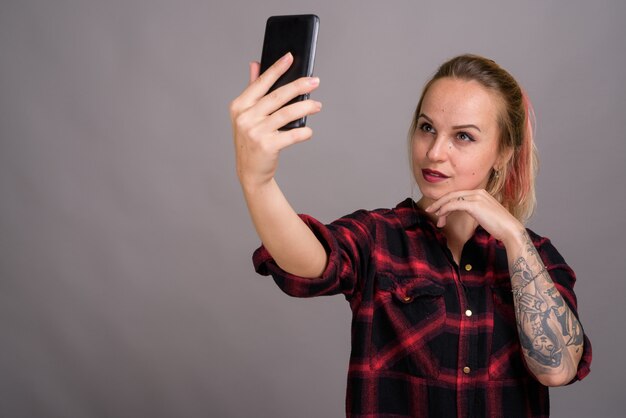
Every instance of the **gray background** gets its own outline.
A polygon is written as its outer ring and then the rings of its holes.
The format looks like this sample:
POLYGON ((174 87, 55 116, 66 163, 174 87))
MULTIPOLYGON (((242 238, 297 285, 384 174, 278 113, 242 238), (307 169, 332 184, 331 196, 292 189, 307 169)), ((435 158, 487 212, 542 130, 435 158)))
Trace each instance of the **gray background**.
POLYGON ((529 226, 551 239, 577 272, 581 319, 593 343, 595 357, 590 378, 573 386, 551 390, 555 417, 615 417, 624 401, 625 236, 625 205, 626 2, 620 1, 341 1, 75 0, 2 0, 0 12, 0 417, 341 417, 349 349, 349 307, 341 296, 300 301, 281 294, 270 279, 253 274, 250 254, 258 244, 236 178, 227 105, 247 83, 248 60, 259 58, 266 16, 314 11, 321 19, 316 72, 322 82, 314 97, 325 104, 322 113, 310 119, 315 139, 283 152, 278 180, 295 208, 327 222, 359 208, 388 207, 415 193, 407 165, 405 137, 422 85, 444 59, 467 51, 489 56, 510 70, 525 87, 534 102, 538 119, 537 142, 541 158, 537 212, 529 226))

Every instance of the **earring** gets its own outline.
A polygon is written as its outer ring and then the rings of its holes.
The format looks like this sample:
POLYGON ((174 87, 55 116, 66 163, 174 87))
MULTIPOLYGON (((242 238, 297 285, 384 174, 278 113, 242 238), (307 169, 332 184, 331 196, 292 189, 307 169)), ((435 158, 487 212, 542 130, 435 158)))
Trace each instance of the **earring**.
POLYGON ((500 177, 500 170, 494 169, 494 178, 496 178, 496 179, 500 177))

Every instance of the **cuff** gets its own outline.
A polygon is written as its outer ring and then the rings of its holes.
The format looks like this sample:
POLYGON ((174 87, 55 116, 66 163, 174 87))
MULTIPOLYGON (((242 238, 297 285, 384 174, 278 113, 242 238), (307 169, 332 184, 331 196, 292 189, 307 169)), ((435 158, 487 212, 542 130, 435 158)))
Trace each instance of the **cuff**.
POLYGON ((306 278, 289 273, 280 268, 276 263, 271 255, 263 245, 256 250, 253 255, 253 263, 256 272, 262 275, 271 275, 276 283, 282 291, 291 296, 298 297, 311 297, 315 296, 336 294, 341 292, 338 276, 338 270, 339 259, 337 242, 327 227, 312 217, 307 215, 299 215, 320 241, 324 247, 328 255, 328 260, 327 265, 320 278, 306 278))

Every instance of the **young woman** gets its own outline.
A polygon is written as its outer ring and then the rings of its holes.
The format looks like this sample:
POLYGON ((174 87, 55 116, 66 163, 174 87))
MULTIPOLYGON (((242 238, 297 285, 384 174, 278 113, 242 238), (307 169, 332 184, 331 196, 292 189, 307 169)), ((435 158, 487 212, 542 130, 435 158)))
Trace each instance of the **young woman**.
POLYGON ((549 240, 523 227, 535 204, 534 183, 536 162, 529 103, 515 79, 492 60, 472 55, 458 56, 443 64, 424 88, 411 125, 409 145, 414 178, 422 194, 420 201, 406 200, 392 209, 360 210, 327 225, 293 211, 274 179, 279 152, 287 146, 309 139, 313 133, 308 127, 287 131, 277 130, 288 122, 320 111, 321 104, 311 99, 282 108, 292 97, 313 91, 319 84, 318 78, 302 78, 266 96, 269 87, 290 65, 293 57, 286 55, 260 77, 258 63, 251 64, 249 86, 231 105, 238 174, 250 212, 263 246, 254 253, 256 271, 272 275, 280 288, 290 295, 302 297, 343 293, 353 309, 352 344, 345 412, 352 417, 545 417, 549 415, 548 386, 565 385, 588 375, 592 348, 578 320, 574 290, 575 275, 549 240))

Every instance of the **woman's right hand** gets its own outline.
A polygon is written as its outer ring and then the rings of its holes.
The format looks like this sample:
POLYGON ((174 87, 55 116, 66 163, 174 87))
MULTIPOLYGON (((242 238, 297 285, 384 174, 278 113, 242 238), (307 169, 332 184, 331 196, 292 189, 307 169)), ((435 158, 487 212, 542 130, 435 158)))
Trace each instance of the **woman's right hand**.
POLYGON ((319 86, 319 79, 315 77, 304 77, 266 94, 275 81, 292 65, 293 57, 289 52, 259 76, 260 66, 258 62, 250 63, 250 83, 240 96, 231 102, 230 111, 236 155, 237 174, 244 189, 262 187, 273 179, 277 166, 279 153, 285 147, 311 138, 312 130, 308 127, 297 128, 285 131, 278 131, 281 127, 292 121, 321 111, 321 103, 309 99, 280 108, 298 95, 309 93, 319 86))

